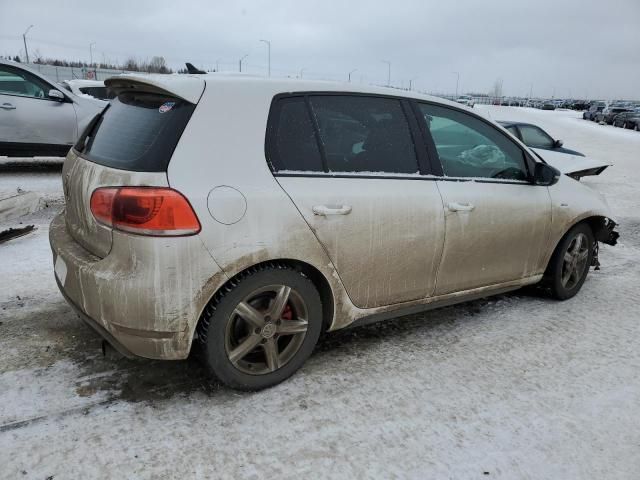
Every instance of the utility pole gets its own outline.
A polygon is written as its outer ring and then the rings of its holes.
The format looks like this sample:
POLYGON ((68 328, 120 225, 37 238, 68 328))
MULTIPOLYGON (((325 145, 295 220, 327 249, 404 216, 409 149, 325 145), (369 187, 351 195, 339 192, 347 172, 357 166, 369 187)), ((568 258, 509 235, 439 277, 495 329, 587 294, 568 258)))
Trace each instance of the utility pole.
POLYGON ((533 98, 532 97, 532 95, 533 83, 530 84, 529 99, 533 98))
POLYGON ((388 68, 387 86, 390 86, 391 84, 390 80, 391 78, 391 62, 387 60, 382 60, 382 62, 387 64, 388 68))
POLYGON ((92 48, 96 43, 97 42, 93 42, 89 44, 90 54, 90 66, 94 65, 93 64, 92 48))
POLYGON ((459 83, 460 73, 458 72, 452 72, 452 73, 457 75, 456 88, 455 94, 456 98, 458 97, 459 83))
POLYGON ((413 90, 412 89, 412 84, 413 80, 417 79, 419 77, 415 77, 411 79, 409 79, 409 91, 413 90))
POLYGON ((351 77, 352 73, 356 72, 359 69, 355 69, 351 71, 348 74, 348 82, 351 83, 351 77))
POLYGON ((299 72, 299 78, 302 79, 303 77, 303 73, 306 69, 307 68, 302 68, 299 72))
POLYGON ((271 75, 271 42, 268 40, 261 39, 260 42, 264 42, 267 45, 268 49, 268 77, 272 76, 271 75))
POLYGON ((25 50, 26 59, 26 63, 29 63, 29 58, 26 40, 26 36, 29 31, 34 25, 30 25, 23 34, 23 39, 25 50))
POLYGON ((244 55, 241 59, 240 57, 239 64, 239 72, 242 72, 242 61, 246 58, 247 58, 249 54, 244 55))
POLYGON ((217 59, 215 63, 216 63, 216 72, 217 72, 221 71, 219 69, 219 65, 220 59, 217 59))

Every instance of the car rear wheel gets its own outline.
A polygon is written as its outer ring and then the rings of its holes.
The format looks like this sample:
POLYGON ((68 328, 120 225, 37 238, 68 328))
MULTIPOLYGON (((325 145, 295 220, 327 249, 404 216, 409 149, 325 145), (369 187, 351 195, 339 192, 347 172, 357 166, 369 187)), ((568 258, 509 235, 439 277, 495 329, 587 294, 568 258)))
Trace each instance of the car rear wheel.
POLYGON ((564 237, 554 252, 546 272, 546 284, 550 288, 552 296, 560 300, 569 299, 578 293, 586 278, 592 261, 595 241, 590 227, 585 223, 574 226, 564 237))
POLYGON ((297 371, 313 351, 322 329, 322 306, 319 294, 311 280, 303 274, 284 265, 273 263, 233 279, 208 305, 198 326, 198 337, 203 347, 205 362, 214 375, 230 387, 242 390, 260 390, 280 383, 297 371))

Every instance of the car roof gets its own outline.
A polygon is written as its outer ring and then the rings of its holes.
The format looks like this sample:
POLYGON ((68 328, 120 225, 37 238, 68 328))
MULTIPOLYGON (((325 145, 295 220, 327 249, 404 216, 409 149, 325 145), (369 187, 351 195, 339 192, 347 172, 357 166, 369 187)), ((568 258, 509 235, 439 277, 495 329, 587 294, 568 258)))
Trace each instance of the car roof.
POLYGON ((317 92, 330 92, 370 94, 411 98, 462 108, 460 104, 441 98, 401 89, 341 82, 290 78, 271 78, 245 74, 233 73, 210 73, 202 74, 122 74, 111 77, 105 80, 105 84, 116 89, 126 89, 126 82, 143 83, 167 92, 192 103, 197 103, 205 87, 225 89, 225 85, 245 86, 249 89, 263 89, 266 95, 273 95, 279 93, 317 92))

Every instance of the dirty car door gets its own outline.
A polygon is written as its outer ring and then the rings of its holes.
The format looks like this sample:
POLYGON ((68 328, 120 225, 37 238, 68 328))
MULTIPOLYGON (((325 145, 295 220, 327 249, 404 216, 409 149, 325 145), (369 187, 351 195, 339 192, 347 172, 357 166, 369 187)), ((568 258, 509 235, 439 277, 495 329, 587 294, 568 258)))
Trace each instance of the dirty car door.
POLYGON ((375 307, 427 297, 433 293, 437 268, 440 260, 444 231, 442 202, 435 183, 420 176, 413 138, 401 101, 396 99, 343 95, 310 95, 284 98, 277 102, 272 113, 268 154, 278 181, 291 198, 327 252, 354 304, 361 308, 375 307))
POLYGON ((420 104, 421 121, 433 141, 434 157, 439 158, 443 174, 438 184, 445 208, 446 239, 437 280, 436 294, 438 295, 516 280, 542 273, 544 267, 541 263, 546 251, 551 221, 551 203, 547 187, 534 185, 528 181, 529 174, 524 152, 516 142, 489 123, 477 117, 455 109, 427 104, 420 104))

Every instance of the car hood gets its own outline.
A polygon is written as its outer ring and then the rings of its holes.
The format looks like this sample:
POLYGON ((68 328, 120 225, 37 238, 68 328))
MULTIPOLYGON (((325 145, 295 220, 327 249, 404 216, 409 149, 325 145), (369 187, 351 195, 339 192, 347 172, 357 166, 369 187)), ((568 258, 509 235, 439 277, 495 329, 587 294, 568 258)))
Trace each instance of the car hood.
POLYGON ((568 175, 574 178, 579 178, 585 176, 598 175, 612 164, 587 157, 583 157, 570 154, 535 148, 533 150, 541 156, 546 162, 559 170, 564 174, 568 175))

